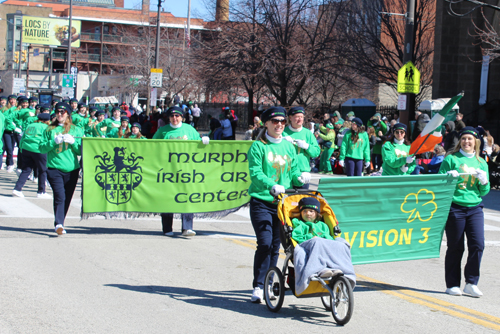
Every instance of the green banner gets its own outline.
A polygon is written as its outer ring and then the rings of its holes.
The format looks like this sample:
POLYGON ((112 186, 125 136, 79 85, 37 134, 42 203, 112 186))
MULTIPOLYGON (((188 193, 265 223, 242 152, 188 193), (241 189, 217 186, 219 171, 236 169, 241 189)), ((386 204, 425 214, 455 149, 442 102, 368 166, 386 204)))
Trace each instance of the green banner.
POLYGON ((116 212, 128 213, 129 217, 159 213, 197 213, 199 217, 219 217, 235 211, 250 201, 248 190, 250 182, 247 154, 252 141, 211 141, 209 145, 204 145, 199 141, 84 138, 82 146, 83 174, 82 209, 82 218, 87 218, 97 214, 105 214, 116 212))
POLYGON ((350 243, 353 264, 362 264, 432 258, 439 257, 441 242, 451 203, 457 179, 447 175, 420 175, 413 176, 361 177, 333 178, 321 178, 318 189, 332 208, 339 222, 342 237, 350 243))

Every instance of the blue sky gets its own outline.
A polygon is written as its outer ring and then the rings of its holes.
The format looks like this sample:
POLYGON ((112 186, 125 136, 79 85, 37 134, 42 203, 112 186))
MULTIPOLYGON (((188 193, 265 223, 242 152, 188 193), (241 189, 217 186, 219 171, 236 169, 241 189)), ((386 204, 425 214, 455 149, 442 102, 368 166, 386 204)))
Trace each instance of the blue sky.
MULTIPOLYGON (((174 16, 179 17, 187 17, 188 0, 166 0, 161 4, 165 11, 171 12, 174 16)), ((207 20, 209 19, 209 15, 205 9, 204 3, 200 0, 191 0, 191 18, 202 18, 207 20)), ((125 0, 125 8, 141 8, 142 4, 142 0, 125 0)), ((150 0, 150 11, 157 11, 157 0, 150 0)))

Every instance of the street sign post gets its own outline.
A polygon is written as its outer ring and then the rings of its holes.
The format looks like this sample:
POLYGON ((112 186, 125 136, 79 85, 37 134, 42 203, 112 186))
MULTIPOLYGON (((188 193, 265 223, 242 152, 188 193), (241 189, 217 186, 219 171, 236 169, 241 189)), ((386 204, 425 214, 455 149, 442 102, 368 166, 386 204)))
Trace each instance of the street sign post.
POLYGON ((418 94, 420 91, 420 72, 410 60, 398 71, 398 76, 397 89, 398 93, 402 93, 403 94, 407 93, 414 94, 418 94))
POLYGON ((62 90, 61 94, 63 97, 72 98, 74 97, 74 88, 69 88, 63 87, 62 90))
POLYGON ((13 78, 13 94, 24 93, 25 91, 25 79, 21 78, 13 78))
POLYGON ((399 95, 398 98, 398 105, 397 109, 400 110, 406 110, 407 100, 407 95, 399 95))
POLYGON ((162 86, 162 69, 158 68, 151 68, 150 82, 150 86, 152 87, 156 87, 161 88, 162 86))

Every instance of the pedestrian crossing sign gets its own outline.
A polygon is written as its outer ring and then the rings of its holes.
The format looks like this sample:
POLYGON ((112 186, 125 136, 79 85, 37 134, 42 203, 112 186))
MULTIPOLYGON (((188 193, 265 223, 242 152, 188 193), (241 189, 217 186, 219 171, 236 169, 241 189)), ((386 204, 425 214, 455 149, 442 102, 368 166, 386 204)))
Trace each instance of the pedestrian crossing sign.
POLYGON ((410 60, 398 71, 398 75, 397 88, 398 93, 405 93, 418 94, 420 91, 420 72, 410 60))

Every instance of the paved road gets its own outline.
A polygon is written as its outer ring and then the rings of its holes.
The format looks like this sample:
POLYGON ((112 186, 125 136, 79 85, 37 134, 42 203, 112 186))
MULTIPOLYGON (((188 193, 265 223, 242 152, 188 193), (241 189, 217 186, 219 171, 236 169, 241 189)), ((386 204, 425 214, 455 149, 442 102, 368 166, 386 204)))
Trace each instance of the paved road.
POLYGON ((264 304, 256 305, 249 302, 255 241, 247 210, 242 210, 221 220, 195 220, 196 237, 186 239, 180 235, 180 221, 175 221, 176 234, 173 238, 162 236, 159 218, 132 220, 116 220, 92 219, 80 221, 80 187, 75 194, 67 219, 67 235, 57 238, 53 230, 52 200, 36 199, 36 185, 28 181, 24 191, 26 199, 10 197, 16 179, 15 175, 0 170, 0 333, 268 333, 323 333, 330 330, 346 333, 489 333, 500 331, 500 281, 498 277, 500 265, 500 191, 493 191, 486 197, 486 250, 484 254, 480 287, 485 294, 482 299, 444 295, 444 246, 439 259, 434 259, 355 266, 359 282, 355 290, 355 309, 351 322, 339 329, 330 314, 324 310, 318 298, 299 299, 287 294, 282 310, 276 314, 269 312, 264 304))

